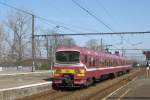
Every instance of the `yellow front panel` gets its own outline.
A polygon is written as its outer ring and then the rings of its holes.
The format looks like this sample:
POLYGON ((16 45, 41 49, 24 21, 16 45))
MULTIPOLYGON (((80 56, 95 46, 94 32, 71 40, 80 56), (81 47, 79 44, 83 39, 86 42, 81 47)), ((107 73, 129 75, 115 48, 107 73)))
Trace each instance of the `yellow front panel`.
POLYGON ((84 72, 83 74, 77 74, 77 76, 85 76, 84 72))
POLYGON ((75 70, 71 69, 62 69, 61 72, 62 74, 66 73, 64 74, 75 74, 75 70))
POLYGON ((85 70, 84 69, 80 69, 80 73, 83 73, 81 74, 85 73, 85 70))

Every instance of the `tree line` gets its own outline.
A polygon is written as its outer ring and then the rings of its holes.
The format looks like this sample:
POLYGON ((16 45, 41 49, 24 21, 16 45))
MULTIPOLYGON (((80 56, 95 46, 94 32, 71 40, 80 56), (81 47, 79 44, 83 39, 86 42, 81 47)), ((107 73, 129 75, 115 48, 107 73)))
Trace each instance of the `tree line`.
MULTIPOLYGON (((31 16, 29 16, 21 12, 15 11, 17 12, 9 12, 7 18, 5 18, 5 20, 0 22, 0 64, 4 64, 6 65, 8 64, 21 65, 24 60, 33 58, 32 57, 32 47, 31 24, 31 16)), ((40 45, 46 49, 46 58, 48 62, 48 64, 52 64, 53 59, 54 61, 54 56, 56 49, 60 46, 77 46, 74 39, 70 37, 63 36, 59 37, 53 36, 55 37, 45 37, 45 41, 41 41, 37 38, 35 38, 35 57, 36 55, 39 60, 41 56, 41 47, 40 45)), ((85 47, 96 50, 102 50, 100 49, 105 47, 100 46, 100 45, 97 39, 92 39, 86 42, 85 47)), ((35 26, 35 33, 44 34, 60 34, 55 31, 39 31, 35 26)))

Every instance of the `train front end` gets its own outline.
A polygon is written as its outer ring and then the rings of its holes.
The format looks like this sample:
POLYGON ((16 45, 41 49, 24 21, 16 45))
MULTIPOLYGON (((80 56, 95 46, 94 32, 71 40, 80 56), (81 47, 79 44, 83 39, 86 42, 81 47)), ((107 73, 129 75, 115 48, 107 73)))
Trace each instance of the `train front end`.
POLYGON ((54 78, 52 84, 53 88, 56 87, 54 88, 65 87, 80 87, 84 85, 86 81, 86 71, 84 66, 80 61, 80 52, 78 51, 57 51, 55 57, 56 58, 55 61, 54 72, 55 70, 54 74, 54 78))

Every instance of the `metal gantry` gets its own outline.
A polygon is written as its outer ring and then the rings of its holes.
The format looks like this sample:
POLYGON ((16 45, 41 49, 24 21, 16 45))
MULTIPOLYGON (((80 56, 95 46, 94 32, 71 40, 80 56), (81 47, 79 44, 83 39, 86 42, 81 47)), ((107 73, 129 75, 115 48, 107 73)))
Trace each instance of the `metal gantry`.
POLYGON ((117 32, 113 33, 115 32, 109 32, 111 33, 107 32, 93 33, 83 33, 69 34, 47 34, 35 35, 36 37, 43 36, 43 37, 50 36, 78 36, 91 35, 121 35, 119 34, 123 35, 132 34, 130 35, 139 34, 150 34, 150 31, 144 31, 146 32, 142 31, 144 32, 117 32))

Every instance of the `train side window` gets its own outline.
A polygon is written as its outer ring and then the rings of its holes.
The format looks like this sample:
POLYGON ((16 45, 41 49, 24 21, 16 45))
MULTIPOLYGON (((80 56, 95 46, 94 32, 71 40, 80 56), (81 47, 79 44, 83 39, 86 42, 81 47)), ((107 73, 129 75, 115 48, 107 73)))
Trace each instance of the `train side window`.
POLYGON ((111 66, 111 60, 109 60, 109 66, 111 66))
POLYGON ((112 60, 112 66, 114 66, 114 60, 112 60))
POLYGON ((121 62, 123 61, 119 60, 119 66, 121 66, 121 62))
POLYGON ((99 60, 99 64, 97 64, 101 67, 103 67, 103 59, 101 57, 99 60))
POLYGON ((89 62, 89 67, 91 67, 91 62, 89 62))
POLYGON ((110 66, 110 60, 108 60, 108 66, 110 66))
POLYGON ((114 58, 113 61, 113 66, 116 66, 116 63, 114 58))
POLYGON ((96 61, 96 67, 99 67, 99 60, 97 56, 96 61))
POLYGON ((92 66, 91 57, 89 57, 89 67, 91 67, 92 66))
POLYGON ((104 58, 103 63, 103 67, 107 66, 106 65, 106 62, 104 58))
POLYGON ((109 65, 109 60, 107 58, 106 63, 107 68, 109 65))
POLYGON ((110 60, 110 66, 112 66, 112 60, 110 60))
POLYGON ((109 62, 109 58, 107 61, 107 66, 108 68, 110 63, 109 62))
POLYGON ((104 66, 107 67, 107 60, 105 58, 104 62, 104 66))
POLYGON ((120 60, 117 61, 118 65, 119 67, 120 65, 120 60))
POLYGON ((96 63, 94 58, 93 62, 93 66, 95 66, 95 62, 96 63))
POLYGON ((115 60, 116 66, 118 66, 118 62, 119 61, 115 60))
POLYGON ((114 63, 115 61, 115 66, 119 65, 118 64, 115 58, 114 63))
POLYGON ((87 63, 87 55, 85 55, 85 63, 87 63))
POLYGON ((116 64, 117 67, 119 65, 117 60, 115 60, 116 64))

